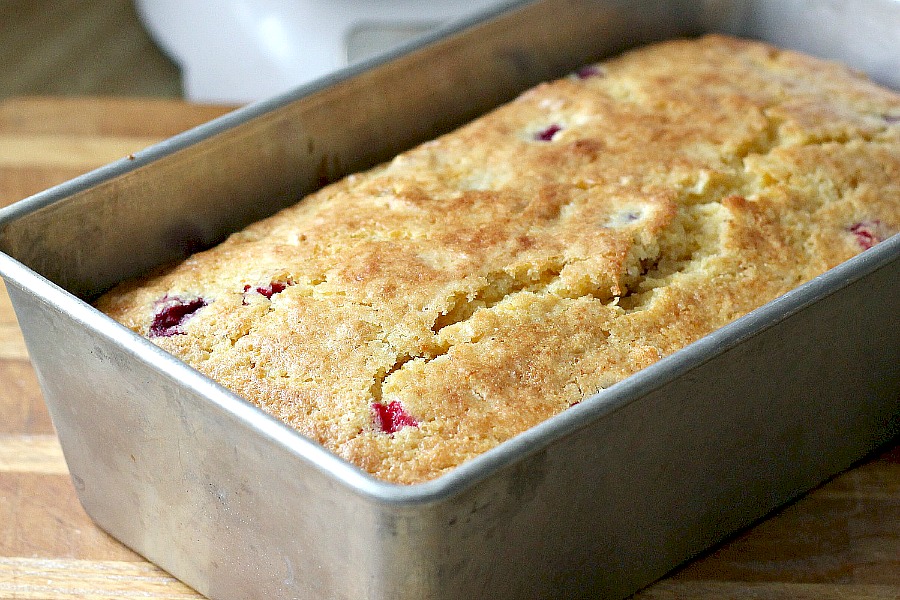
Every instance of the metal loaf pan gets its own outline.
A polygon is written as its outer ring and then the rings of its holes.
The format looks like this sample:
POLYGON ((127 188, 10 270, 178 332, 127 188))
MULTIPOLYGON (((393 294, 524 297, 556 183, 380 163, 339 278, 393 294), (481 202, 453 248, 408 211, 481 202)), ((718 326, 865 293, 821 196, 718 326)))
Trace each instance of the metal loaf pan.
POLYGON ((702 340, 432 482, 406 487, 375 481, 98 312, 86 303, 112 284, 199 247, 206 247, 248 222, 272 213, 323 182, 374 163, 455 126, 539 82, 620 50, 657 39, 720 31, 761 38, 847 62, 900 89, 900 56, 896 52, 900 5, 896 0, 832 1, 659 1, 547 0, 514 3, 415 47, 235 113, 0 211, 0 264, 82 503, 99 526, 206 595, 218 599, 275 598, 467 598, 622 597, 851 464, 900 431, 900 323, 896 317, 900 267, 899 235, 702 340))

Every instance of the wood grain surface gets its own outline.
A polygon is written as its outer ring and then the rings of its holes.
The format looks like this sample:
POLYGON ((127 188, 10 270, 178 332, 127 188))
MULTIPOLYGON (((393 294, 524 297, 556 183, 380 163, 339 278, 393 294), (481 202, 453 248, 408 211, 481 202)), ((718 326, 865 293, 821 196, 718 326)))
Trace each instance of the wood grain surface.
MULTIPOLYGON (((96 528, 80 507, 5 290, 0 286, 0 600, 21 599, 50 600, 126 598, 181 599, 200 597, 193 591, 96 528)), ((897 441, 862 463, 636 595, 638 600, 705 599, 900 599, 900 446, 897 441)), ((226 112, 225 108, 193 105, 162 100, 18 98, 0 103, 0 206, 6 205, 226 112)))

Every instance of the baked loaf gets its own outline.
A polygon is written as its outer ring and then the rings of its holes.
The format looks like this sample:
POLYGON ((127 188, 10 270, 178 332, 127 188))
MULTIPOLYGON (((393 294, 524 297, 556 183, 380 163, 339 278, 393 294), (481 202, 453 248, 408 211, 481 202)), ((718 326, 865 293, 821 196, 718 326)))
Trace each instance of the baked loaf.
POLYGON ((840 66, 750 41, 714 36, 656 44, 542 85, 452 133, 408 151, 387 164, 340 181, 166 270, 119 286, 97 301, 98 308, 341 456, 385 481, 412 483, 432 479, 605 388, 879 242, 900 229, 900 96, 840 66))

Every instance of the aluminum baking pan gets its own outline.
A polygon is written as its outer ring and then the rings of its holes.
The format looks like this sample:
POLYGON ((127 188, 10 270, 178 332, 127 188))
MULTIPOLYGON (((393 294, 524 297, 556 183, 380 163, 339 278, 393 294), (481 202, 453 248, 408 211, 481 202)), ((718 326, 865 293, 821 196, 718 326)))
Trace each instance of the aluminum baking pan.
POLYGON ((900 89, 900 57, 895 53, 900 4, 894 0, 855 2, 670 2, 547 0, 518 2, 402 52, 240 111, 0 211, 0 264, 80 499, 92 518, 115 537, 211 598, 465 598, 622 597, 846 467, 900 432, 900 325, 896 316, 900 285, 900 236, 896 236, 713 334, 431 482, 406 487, 376 481, 98 312, 86 303, 110 285, 198 247, 207 246, 249 221, 271 213, 322 182, 375 163, 423 139, 440 133, 535 83, 622 49, 656 39, 720 30, 770 40, 845 61, 900 89))

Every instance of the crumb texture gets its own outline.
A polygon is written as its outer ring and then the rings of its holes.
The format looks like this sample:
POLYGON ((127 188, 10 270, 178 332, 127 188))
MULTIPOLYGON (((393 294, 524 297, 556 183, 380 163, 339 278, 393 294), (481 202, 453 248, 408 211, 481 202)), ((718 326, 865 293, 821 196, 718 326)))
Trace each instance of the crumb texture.
POLYGON ((120 286, 97 301, 100 309, 341 456, 382 479, 405 484, 429 480, 613 384, 896 233, 900 227, 900 97, 840 66, 754 42, 710 36, 649 46, 539 86, 456 131, 401 154, 391 162, 324 188, 295 205, 164 271, 120 286))

